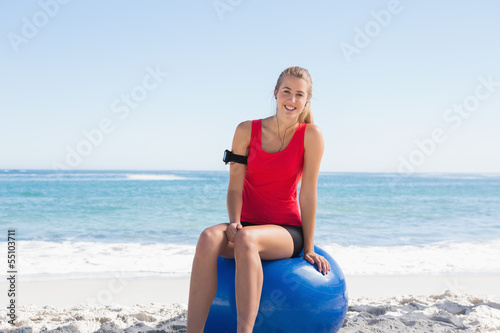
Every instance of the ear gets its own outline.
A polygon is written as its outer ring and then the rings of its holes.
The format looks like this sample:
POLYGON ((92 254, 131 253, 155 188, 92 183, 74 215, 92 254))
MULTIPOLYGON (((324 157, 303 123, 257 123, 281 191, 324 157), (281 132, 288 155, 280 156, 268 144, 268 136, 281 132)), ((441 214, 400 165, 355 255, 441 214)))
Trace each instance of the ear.
POLYGON ((277 91, 275 88, 274 93, 275 99, 277 99, 277 91))

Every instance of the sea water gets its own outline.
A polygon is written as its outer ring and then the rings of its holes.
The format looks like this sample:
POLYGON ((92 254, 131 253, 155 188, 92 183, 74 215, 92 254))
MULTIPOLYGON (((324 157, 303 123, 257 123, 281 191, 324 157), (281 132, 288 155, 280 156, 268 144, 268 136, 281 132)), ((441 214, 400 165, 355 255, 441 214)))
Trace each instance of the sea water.
MULTIPOLYGON (((0 222, 5 236, 1 246, 6 248, 7 229, 15 229, 19 250, 18 256, 20 273, 26 279, 42 279, 103 276, 117 271, 133 276, 180 276, 189 274, 196 241, 201 231, 210 225, 227 222, 226 195, 229 174, 225 171, 93 171, 4 170, 0 172, 0 222)), ((318 198, 314 244, 324 247, 339 263, 346 274, 371 274, 500 273, 500 195, 500 174, 419 174, 409 175, 374 173, 320 173, 318 183, 318 198)))

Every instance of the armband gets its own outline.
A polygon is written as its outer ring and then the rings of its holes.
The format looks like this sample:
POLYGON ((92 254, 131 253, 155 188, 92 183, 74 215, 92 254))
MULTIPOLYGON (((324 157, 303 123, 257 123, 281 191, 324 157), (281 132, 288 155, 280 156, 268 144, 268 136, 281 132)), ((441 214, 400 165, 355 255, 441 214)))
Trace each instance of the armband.
POLYGON ((230 162, 234 162, 247 165, 247 156, 245 156, 234 154, 230 151, 226 149, 224 152, 223 159, 223 163, 224 161, 226 165, 230 162))

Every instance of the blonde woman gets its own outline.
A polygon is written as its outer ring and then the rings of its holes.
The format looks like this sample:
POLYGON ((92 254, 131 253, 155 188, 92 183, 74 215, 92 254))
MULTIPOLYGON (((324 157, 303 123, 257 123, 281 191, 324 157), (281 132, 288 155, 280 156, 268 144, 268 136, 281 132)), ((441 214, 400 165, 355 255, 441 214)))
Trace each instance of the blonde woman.
POLYGON ((209 227, 202 232, 198 241, 192 268, 189 297, 187 333, 202 333, 217 287, 217 260, 219 256, 235 259, 236 269, 235 279, 238 333, 251 332, 258 312, 263 280, 262 260, 274 260, 295 257, 304 249, 304 259, 313 264, 325 275, 331 267, 325 258, 315 253, 313 244, 317 196, 317 181, 324 145, 321 131, 312 121, 310 102, 312 94, 312 80, 307 70, 299 67, 289 67, 280 74, 274 90, 277 107, 276 114, 268 118, 242 122, 237 126, 232 143, 232 154, 247 156, 247 163, 231 163, 227 200, 229 222, 209 227), (300 194, 297 202, 297 186, 301 179, 300 194))

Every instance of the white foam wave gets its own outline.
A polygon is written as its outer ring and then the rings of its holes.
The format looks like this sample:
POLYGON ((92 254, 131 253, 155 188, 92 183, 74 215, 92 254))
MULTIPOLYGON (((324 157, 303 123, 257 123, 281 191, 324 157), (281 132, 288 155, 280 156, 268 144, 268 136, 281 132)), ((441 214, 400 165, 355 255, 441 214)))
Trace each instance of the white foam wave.
POLYGON ((356 246, 324 245, 324 249, 333 256, 345 274, 356 275, 404 275, 449 274, 467 274, 500 273, 500 262, 498 258, 500 254, 500 240, 490 242, 476 243, 471 242, 465 243, 439 243, 426 245, 396 246, 377 247, 373 246, 356 246))
POLYGON ((461 180, 470 179, 474 180, 477 179, 492 178, 496 178, 500 177, 500 173, 415 173, 414 176, 421 178, 429 178, 452 179, 461 180))
MULTIPOLYGON (((83 278, 111 276, 117 272, 126 276, 135 277, 155 276, 184 277, 190 274, 192 261, 195 249, 195 245, 120 243, 72 242, 18 241, 19 253, 22 253, 18 269, 24 280, 41 280, 65 278, 83 278)), ((446 274, 500 274, 500 240, 483 243, 459 243, 385 247, 365 246, 342 246, 334 244, 319 245, 332 255, 346 275, 423 275, 446 274)))
POLYGON ((159 244, 120 243, 70 242, 18 241, 19 253, 23 254, 18 265, 19 272, 25 280, 42 280, 64 278, 89 278, 110 276, 119 272, 123 275, 132 277, 151 276, 160 276, 179 277, 189 275, 194 253, 194 246, 184 245, 159 244))
POLYGON ((164 180, 168 181, 175 180, 186 180, 187 178, 174 175, 170 174, 127 174, 126 177, 129 180, 164 180))
POLYGON ((182 180, 193 179, 172 174, 151 174, 147 173, 133 174, 124 174, 111 172, 107 173, 100 172, 96 173, 86 172, 88 173, 55 173, 57 172, 40 174, 34 173, 12 173, 6 172, 0 174, 0 180, 31 181, 108 181, 135 180, 163 180, 167 181, 176 180, 182 180))

